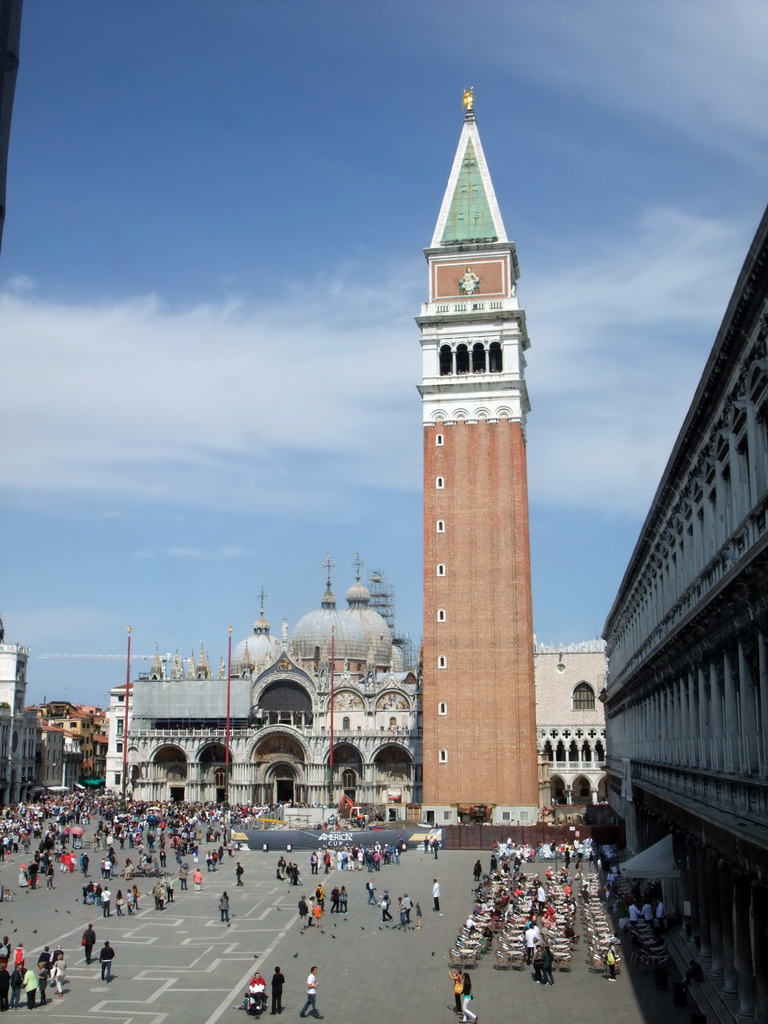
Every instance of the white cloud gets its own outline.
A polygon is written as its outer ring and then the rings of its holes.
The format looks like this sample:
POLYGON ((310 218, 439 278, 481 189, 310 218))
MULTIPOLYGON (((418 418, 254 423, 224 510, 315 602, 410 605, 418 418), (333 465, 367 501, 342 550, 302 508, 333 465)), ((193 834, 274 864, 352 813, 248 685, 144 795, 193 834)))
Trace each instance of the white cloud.
MULTIPOLYGON (((4 370, 16 386, 6 390, 6 413, 15 440, 2 451, 4 480, 22 502, 86 498, 212 508, 221 504, 267 512, 301 509, 339 520, 349 513, 357 490, 419 488, 420 468, 417 331, 410 318, 419 305, 414 268, 374 289, 358 286, 351 270, 328 281, 299 285, 280 303, 255 308, 240 299, 186 309, 169 309, 153 296, 91 306, 69 306, 6 293, 1 303, 9 345, 4 370)), ((641 514, 647 507, 709 351, 746 248, 742 234, 729 222, 690 216, 671 209, 655 209, 614 237, 604 238, 587 263, 580 249, 559 252, 560 264, 527 274, 521 299, 528 312, 532 343, 527 374, 533 409, 529 424, 531 495, 532 501, 641 514)), ((233 559, 247 554, 238 548, 201 549, 179 545, 163 552, 176 558, 233 559)), ((135 558, 156 557, 141 548, 135 558)))
POLYGON ((31 291, 34 287, 34 281, 29 277, 21 274, 13 277, 8 281, 7 289, 12 292, 26 292, 31 291))
POLYGON ((275 509, 326 500, 331 508, 339 480, 399 487, 416 484, 419 446, 408 422, 408 407, 416 424, 419 410, 414 390, 419 361, 411 315, 417 307, 416 273, 386 282, 378 291, 357 285, 349 271, 330 280, 297 287, 280 303, 254 307, 238 299, 186 309, 171 309, 151 295, 121 302, 73 306, 7 292, 0 301, 7 347, 3 372, 15 385, 5 390, 4 410, 13 442, 3 447, 2 470, 11 490, 28 500, 58 496, 92 496, 212 507, 225 500, 275 509), (410 469, 403 469, 403 449, 414 448, 410 469))
POLYGON ((510 63, 510 40, 520 43, 512 49, 516 73, 523 79, 533 79, 545 88, 566 91, 571 101, 581 96, 587 105, 602 105, 638 114, 660 124, 664 124, 712 149, 764 162, 768 114, 768 63, 765 58, 765 42, 768 37, 768 8, 762 0, 732 0, 726 11, 718 0, 651 0, 641 5, 604 0, 558 1, 542 5, 516 4, 501 8, 490 2, 487 16, 499 22, 498 31, 483 33, 496 60, 505 69, 510 63))
POLYGON ((684 417, 713 342, 746 249, 741 233, 728 223, 687 216, 672 210, 651 210, 640 225, 619 242, 605 243, 603 251, 588 264, 575 259, 540 280, 527 281, 523 301, 530 311, 529 324, 532 340, 527 377, 533 409, 529 422, 531 497, 538 502, 639 513, 647 508, 684 417))

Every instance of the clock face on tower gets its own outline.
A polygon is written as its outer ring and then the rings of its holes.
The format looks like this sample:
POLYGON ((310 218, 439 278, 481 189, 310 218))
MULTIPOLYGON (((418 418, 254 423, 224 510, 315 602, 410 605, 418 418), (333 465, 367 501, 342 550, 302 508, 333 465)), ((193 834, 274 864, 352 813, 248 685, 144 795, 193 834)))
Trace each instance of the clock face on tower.
POLYGON ((473 272, 472 267, 467 267, 464 275, 459 280, 459 288, 463 294, 468 295, 475 293, 479 287, 480 280, 478 276, 473 272))

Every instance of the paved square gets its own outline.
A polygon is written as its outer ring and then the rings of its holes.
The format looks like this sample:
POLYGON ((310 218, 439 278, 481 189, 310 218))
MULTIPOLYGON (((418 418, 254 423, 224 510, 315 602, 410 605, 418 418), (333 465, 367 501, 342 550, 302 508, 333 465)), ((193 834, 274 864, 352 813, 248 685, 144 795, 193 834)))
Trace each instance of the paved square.
MULTIPOLYGON (((56 873, 55 890, 18 891, 16 884, 21 855, 0 866, 0 880, 17 895, 0 906, 0 932, 25 945, 28 964, 35 966, 42 946, 62 944, 69 961, 64 999, 56 999, 49 986, 49 1003, 34 1012, 57 1020, 108 1021, 117 1024, 160 1024, 164 1021, 191 1020, 198 1024, 245 1023, 245 1013, 236 1009, 256 965, 268 980, 278 964, 286 977, 283 1018, 296 1019, 305 999, 305 980, 311 964, 319 965, 318 1008, 328 1022, 381 1024, 398 1019, 451 1023, 456 1020, 447 968, 448 951, 472 906, 472 870, 477 853, 440 851, 439 859, 410 849, 399 863, 369 875, 366 870, 310 876, 309 851, 292 852, 302 871, 303 884, 297 888, 275 878, 280 850, 274 842, 271 852, 242 851, 238 856, 245 869, 244 888, 235 888, 235 859, 227 857, 216 873, 203 870, 202 892, 180 892, 177 880, 175 902, 162 912, 155 911, 149 880, 137 880, 144 897, 135 916, 102 918, 100 909, 82 906, 82 875, 56 873), (423 928, 402 931, 381 923, 381 911, 366 904, 365 885, 370 876, 395 899, 406 892, 423 907, 423 928), (301 930, 296 912, 300 894, 310 895, 319 879, 328 893, 334 884, 345 884, 349 892, 349 912, 346 916, 326 914, 322 929, 301 930), (111 985, 101 981, 98 964, 86 966, 80 944, 82 931, 92 921, 97 935, 96 953, 107 937, 116 951, 111 985), (225 889, 230 897, 231 926, 221 923, 217 900, 225 889), (441 914, 432 911, 432 879, 441 883, 441 914)), ((473 1008, 482 1024, 563 1022, 591 1024, 600 1019, 616 1024, 688 1024, 690 1011, 673 1007, 671 992, 656 992, 652 978, 626 963, 617 985, 589 972, 580 953, 571 972, 556 974, 554 988, 534 985, 528 972, 495 971, 491 954, 473 971, 473 1008)), ((118 877, 112 883, 113 896, 125 884, 118 877)), ((487 869, 489 853, 480 856, 487 869)))

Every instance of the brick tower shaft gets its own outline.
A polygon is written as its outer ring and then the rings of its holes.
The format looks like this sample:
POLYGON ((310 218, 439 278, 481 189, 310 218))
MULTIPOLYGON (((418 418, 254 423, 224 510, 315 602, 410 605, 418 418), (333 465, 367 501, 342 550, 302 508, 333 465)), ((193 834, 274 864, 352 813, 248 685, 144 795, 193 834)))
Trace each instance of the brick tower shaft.
POLYGON ((423 358, 421 391, 424 429, 424 642, 423 647, 424 813, 439 825, 481 816, 498 823, 526 823, 537 819, 538 789, 525 427, 528 399, 524 378, 527 335, 524 315, 515 296, 518 267, 514 243, 507 240, 470 103, 431 247, 425 251, 429 267, 429 299, 418 318, 423 358))

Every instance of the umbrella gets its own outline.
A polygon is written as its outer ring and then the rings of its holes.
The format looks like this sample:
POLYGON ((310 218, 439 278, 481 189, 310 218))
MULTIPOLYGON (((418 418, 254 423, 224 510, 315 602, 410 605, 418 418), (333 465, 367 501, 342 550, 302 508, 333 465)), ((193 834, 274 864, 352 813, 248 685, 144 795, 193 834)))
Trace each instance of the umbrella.
POLYGON ((71 834, 75 836, 81 836, 85 833, 83 827, 79 826, 73 826, 70 830, 71 834))

